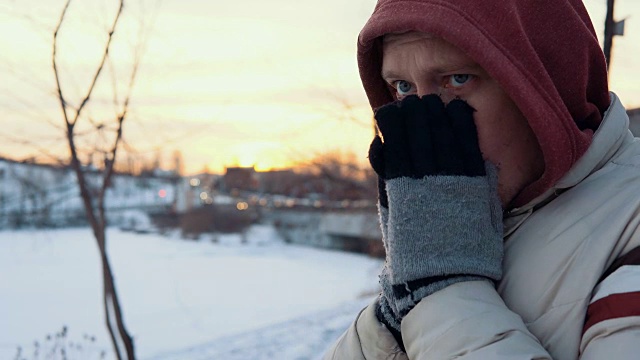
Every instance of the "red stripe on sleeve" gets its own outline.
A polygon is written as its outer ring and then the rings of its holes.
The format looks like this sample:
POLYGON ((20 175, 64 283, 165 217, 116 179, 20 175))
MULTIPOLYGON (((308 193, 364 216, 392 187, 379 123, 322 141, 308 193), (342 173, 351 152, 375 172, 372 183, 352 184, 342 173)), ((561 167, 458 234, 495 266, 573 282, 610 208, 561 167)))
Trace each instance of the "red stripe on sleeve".
POLYGON ((611 319, 632 316, 640 316, 640 291, 636 292, 632 292, 616 294, 613 294, 598 300, 588 306, 585 324, 583 330, 583 334, 592 326, 600 322, 611 319))

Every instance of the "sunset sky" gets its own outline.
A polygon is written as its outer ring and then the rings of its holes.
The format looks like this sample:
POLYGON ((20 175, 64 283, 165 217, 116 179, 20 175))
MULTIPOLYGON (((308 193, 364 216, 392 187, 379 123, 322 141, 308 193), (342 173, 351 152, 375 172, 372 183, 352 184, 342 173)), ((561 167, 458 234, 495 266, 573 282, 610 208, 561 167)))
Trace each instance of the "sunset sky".
MULTIPOLYGON (((259 169, 286 167, 294 161, 332 150, 355 153, 364 161, 372 134, 371 113, 359 80, 355 56, 357 35, 375 6, 375 0, 238 0, 234 1, 162 0, 129 0, 121 30, 114 36, 113 62, 118 75, 125 80, 133 44, 137 42, 140 22, 146 25, 146 48, 134 90, 132 111, 125 128, 125 140, 136 152, 152 155, 159 149, 167 161, 175 150, 182 152, 186 173, 196 173, 205 168, 218 172, 230 165, 255 166, 259 169)), ((45 153, 67 153, 56 129, 64 123, 54 93, 55 84, 51 66, 51 42, 53 29, 64 4, 63 0, 2 0, 0 7, 0 155, 17 159, 33 156, 46 162, 45 153)), ((88 83, 88 70, 94 67, 100 48, 96 48, 114 14, 116 0, 75 0, 69 14, 69 21, 61 31, 61 59, 64 69, 65 88, 76 100, 88 83)), ((626 36, 615 39, 611 80, 611 87, 629 108, 640 107, 640 3, 636 0, 616 0, 616 18, 627 18, 626 36)), ((110 76, 105 76, 90 113, 95 120, 112 118, 110 76)), ((602 36, 606 0, 585 0, 598 34, 602 36)), ((127 90, 119 83, 119 95, 127 90)))

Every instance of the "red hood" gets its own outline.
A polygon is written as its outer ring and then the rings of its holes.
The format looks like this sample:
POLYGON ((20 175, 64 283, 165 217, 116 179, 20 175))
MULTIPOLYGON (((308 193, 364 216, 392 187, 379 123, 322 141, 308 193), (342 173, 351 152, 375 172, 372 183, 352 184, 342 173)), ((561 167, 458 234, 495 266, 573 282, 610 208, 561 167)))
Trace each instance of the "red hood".
POLYGON ((498 81, 527 118, 541 146, 546 166, 543 176, 520 193, 514 202, 515 206, 522 206, 554 185, 586 151, 609 103, 606 64, 590 19, 581 0, 511 0, 489 1, 467 0, 379 0, 373 14, 361 32, 358 45, 358 61, 361 78, 372 108, 377 108, 394 100, 381 76, 381 36, 390 33, 413 31, 427 32, 441 37, 464 51, 498 81))

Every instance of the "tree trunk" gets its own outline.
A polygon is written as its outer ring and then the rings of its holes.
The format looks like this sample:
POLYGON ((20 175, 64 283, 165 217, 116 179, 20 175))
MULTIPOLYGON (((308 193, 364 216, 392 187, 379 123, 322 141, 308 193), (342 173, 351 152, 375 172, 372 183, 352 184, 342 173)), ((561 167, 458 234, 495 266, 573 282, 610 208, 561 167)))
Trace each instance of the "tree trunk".
MULTIPOLYGON (((128 92, 122 104, 122 109, 118 111, 116 136, 103 170, 101 175, 102 183, 95 192, 91 176, 96 176, 90 171, 84 170, 75 143, 75 126, 80 119, 83 110, 92 98, 94 90, 108 57, 114 33, 124 7, 124 0, 119 0, 119 5, 105 44, 101 60, 94 73, 88 89, 77 106, 73 106, 65 98, 57 62, 58 44, 58 35, 66 16, 71 0, 67 0, 61 13, 60 18, 53 34, 53 43, 52 64, 56 82, 58 99, 66 126, 66 132, 70 153, 71 165, 76 175, 78 186, 88 221, 91 227, 99 249, 101 258, 103 279, 103 300, 105 315, 105 320, 115 353, 118 360, 135 360, 133 340, 126 330, 110 264, 106 249, 106 228, 107 224, 104 205, 105 195, 113 174, 117 151, 122 135, 122 125, 127 114, 131 92, 137 72, 139 61, 138 57, 134 64, 130 79, 128 92)), ((118 104, 117 95, 114 95, 114 103, 118 104)))
POLYGON ((115 353, 118 360, 126 359, 131 360, 135 359, 134 345, 133 340, 126 330, 123 320, 119 299, 117 293, 113 275, 106 251, 106 234, 103 226, 102 229, 98 229, 99 236, 96 236, 101 257, 103 280, 103 300, 105 315, 105 320, 108 331, 111 338, 115 353), (126 353, 126 357, 122 356, 126 353))

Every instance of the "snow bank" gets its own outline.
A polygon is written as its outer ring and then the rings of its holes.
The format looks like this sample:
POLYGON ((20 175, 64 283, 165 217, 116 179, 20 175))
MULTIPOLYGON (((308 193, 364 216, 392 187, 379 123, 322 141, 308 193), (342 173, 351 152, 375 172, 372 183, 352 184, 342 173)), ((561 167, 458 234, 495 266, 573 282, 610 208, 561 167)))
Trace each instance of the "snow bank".
MULTIPOLYGON (((344 320, 354 318, 362 294, 375 292, 380 261, 365 256, 284 244, 271 227, 257 226, 246 232, 244 244, 241 236, 225 235, 216 244, 209 240, 189 241, 149 234, 145 235, 124 232, 114 229, 108 231, 108 248, 129 331, 134 337, 139 358, 149 358, 204 344, 216 343, 216 338, 231 346, 230 338, 240 338, 256 332, 282 337, 277 332, 265 330, 322 313, 327 320, 345 310, 344 320)), ((0 359, 13 358, 18 345, 27 349, 37 340, 65 325, 69 328, 70 338, 81 338, 85 333, 97 336, 96 347, 110 351, 101 304, 101 277, 97 251, 89 229, 0 232, 0 355, 0 359)), ((300 338, 293 345, 312 351, 325 345, 317 338, 312 345, 299 344, 300 338)), ((331 321, 318 322, 331 328, 331 321)), ((290 354, 301 353, 299 348, 290 354)), ((349 323, 342 320, 341 327, 349 323)))

